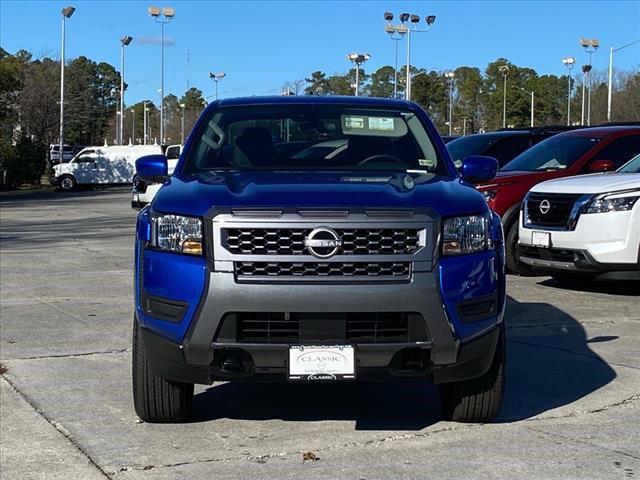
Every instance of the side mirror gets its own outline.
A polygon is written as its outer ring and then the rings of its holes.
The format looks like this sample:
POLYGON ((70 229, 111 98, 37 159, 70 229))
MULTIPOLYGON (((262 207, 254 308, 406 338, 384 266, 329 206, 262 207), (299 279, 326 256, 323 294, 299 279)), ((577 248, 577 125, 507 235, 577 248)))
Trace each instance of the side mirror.
POLYGON ((589 170, 594 173, 611 171, 615 170, 615 165, 613 161, 605 159, 599 159, 591 162, 589 166, 589 170))
POLYGON ((160 154, 155 154, 141 157, 137 159, 135 163, 136 167, 136 172, 139 178, 144 181, 150 183, 159 183, 163 182, 168 178, 167 167, 167 160, 165 156, 160 154))
POLYGON ((495 158, 487 156, 471 155, 465 158, 460 169, 460 175, 463 180, 472 183, 479 183, 491 180, 495 177, 498 169, 498 162, 495 158))

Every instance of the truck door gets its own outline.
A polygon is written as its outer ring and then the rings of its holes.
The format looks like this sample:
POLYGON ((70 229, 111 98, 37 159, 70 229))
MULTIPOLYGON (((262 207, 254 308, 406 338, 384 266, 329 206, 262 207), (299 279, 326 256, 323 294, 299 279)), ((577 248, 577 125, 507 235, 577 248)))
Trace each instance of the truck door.
POLYGON ((74 175, 78 184, 89 184, 96 183, 97 166, 96 162, 97 156, 94 150, 88 150, 78 155, 73 161, 69 163, 69 167, 70 173, 74 175))

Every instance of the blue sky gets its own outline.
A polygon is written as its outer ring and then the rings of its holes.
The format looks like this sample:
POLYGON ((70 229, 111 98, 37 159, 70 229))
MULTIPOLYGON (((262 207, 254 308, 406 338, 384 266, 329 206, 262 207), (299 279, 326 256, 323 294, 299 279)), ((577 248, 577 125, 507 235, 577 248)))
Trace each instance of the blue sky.
MULTIPOLYGON (((227 76, 220 85, 220 97, 279 93, 285 81, 302 78, 319 69, 331 74, 345 71, 350 67, 345 55, 351 51, 366 52, 373 56, 365 68, 369 71, 394 62, 394 44, 384 31, 383 11, 438 15, 431 32, 412 36, 412 63, 420 67, 442 70, 464 65, 483 67, 490 61, 502 56, 517 64, 534 68, 540 73, 564 74, 561 57, 574 56, 579 64, 586 63, 586 56, 577 43, 580 36, 599 38, 602 46, 593 58, 595 70, 607 69, 609 46, 617 47, 640 38, 640 1, 466 1, 430 2, 374 1, 363 2, 341 1, 168 1, 163 3, 128 1, 2 1, 0 5, 0 43, 3 48, 12 53, 21 48, 59 58, 61 8, 71 3, 78 9, 67 24, 67 59, 83 55, 120 66, 119 38, 124 34, 134 36, 134 42, 127 48, 126 79, 130 87, 126 95, 129 104, 145 98, 157 99, 160 82, 160 28, 147 13, 147 5, 174 6, 176 17, 165 29, 166 38, 172 43, 165 48, 165 92, 183 93, 187 86, 186 57, 190 49, 190 84, 199 88, 208 96, 214 94, 214 84, 207 76, 208 71, 225 71, 227 76)), ((616 53, 615 66, 628 69, 640 67, 640 44, 616 53)), ((404 63, 404 41, 399 50, 400 63, 404 63)))

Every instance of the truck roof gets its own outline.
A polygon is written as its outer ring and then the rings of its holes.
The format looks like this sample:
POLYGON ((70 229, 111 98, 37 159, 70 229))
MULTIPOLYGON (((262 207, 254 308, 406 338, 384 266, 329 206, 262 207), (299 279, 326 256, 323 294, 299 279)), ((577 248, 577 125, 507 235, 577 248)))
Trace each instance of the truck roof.
POLYGON ((215 106, 237 106, 248 105, 271 104, 297 104, 304 105, 317 104, 340 105, 347 105, 390 108, 405 108, 416 105, 412 102, 404 100, 397 100, 384 98, 372 97, 338 96, 318 96, 296 95, 283 95, 281 96, 257 96, 232 98, 214 101, 209 105, 209 109, 215 106))

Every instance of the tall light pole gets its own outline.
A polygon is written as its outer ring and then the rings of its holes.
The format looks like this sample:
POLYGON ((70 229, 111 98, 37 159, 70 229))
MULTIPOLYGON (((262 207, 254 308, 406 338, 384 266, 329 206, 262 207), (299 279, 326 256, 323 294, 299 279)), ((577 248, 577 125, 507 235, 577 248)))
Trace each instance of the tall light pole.
POLYGON ((453 101, 453 90, 455 73, 453 71, 449 71, 445 73, 445 77, 449 79, 449 117, 449 136, 453 135, 452 134, 452 129, 453 121, 452 123, 453 101))
POLYGON ((503 128, 506 128, 506 104, 507 82, 507 77, 509 73, 509 65, 502 65, 497 67, 504 80, 503 87, 503 128))
POLYGON ((65 58, 65 29, 66 19, 71 17, 75 11, 75 8, 71 6, 67 6, 61 10, 62 18, 61 43, 61 64, 60 87, 60 101, 59 146, 59 163, 63 163, 64 157, 63 159, 64 131, 64 80, 65 58))
POLYGON ((584 126, 585 124, 585 91, 587 80, 588 75, 592 67, 590 64, 582 66, 583 77, 582 92, 582 106, 581 121, 581 125, 584 126))
POLYGON ((402 36, 406 34, 407 41, 406 62, 406 75, 405 98, 407 100, 411 100, 411 73, 410 69, 411 33, 414 32, 425 33, 429 31, 436 19, 436 15, 430 15, 424 18, 427 25, 427 29, 422 29, 416 28, 420 21, 420 17, 417 15, 406 13, 399 14, 401 23, 396 25, 391 24, 392 16, 388 18, 388 11, 385 15, 385 19, 388 23, 384 29, 390 34, 396 33, 402 36), (405 23, 410 20, 410 24, 405 23))
POLYGON ((134 146, 135 144, 135 108, 133 107, 131 108, 132 118, 132 133, 131 142, 134 146))
POLYGON ((148 115, 149 109, 147 106, 148 102, 144 100, 143 105, 143 144, 147 146, 148 138, 148 115))
POLYGON ((590 73, 592 66, 592 55, 598 50, 599 46, 599 39, 592 39, 580 38, 579 42, 589 56, 589 61, 588 65, 589 67, 586 72, 585 71, 588 81, 588 86, 587 125, 590 125, 591 101, 591 80, 590 73))
POLYGON ((121 44, 121 62, 120 103, 120 108, 121 116, 120 114, 119 137, 119 144, 123 145, 124 142, 123 137, 124 117, 125 119, 124 110, 124 101, 125 89, 124 85, 125 57, 125 46, 129 45, 133 39, 131 36, 124 36, 120 38, 121 44))
POLYGON ((529 91, 521 87, 518 89, 531 96, 531 107, 530 126, 534 128, 534 115, 535 99, 535 95, 533 91, 529 91))
POLYGON ((181 124, 181 145, 185 144, 184 143, 184 139, 185 119, 185 107, 186 107, 185 103, 181 103, 180 106, 182 111, 181 124))
POLYGON ((612 95, 612 86, 613 64, 613 53, 633 45, 640 43, 640 39, 617 48, 611 47, 610 48, 609 64, 608 75, 608 92, 607 115, 607 121, 611 122, 612 95))
MULTIPOLYGON (((396 31, 392 29, 391 31, 387 30, 387 32, 395 44, 395 50, 394 73, 394 85, 393 98, 397 100, 397 90, 398 68, 398 44, 403 38, 406 32, 396 31)), ((393 13, 389 12, 384 12, 384 18, 388 23, 390 25, 394 17, 393 13)))
POLYGON ((160 144, 164 143, 164 25, 169 23, 175 17, 175 11, 173 8, 165 7, 160 8, 152 6, 148 7, 148 13, 153 17, 155 21, 161 25, 161 84, 160 91, 161 89, 160 122, 160 144))
POLYGON ((367 53, 363 54, 357 53, 351 53, 347 55, 347 59, 351 61, 356 67, 355 90, 355 96, 359 96, 359 70, 360 66, 366 62, 367 60, 371 58, 371 55, 367 53))
POLYGON ((226 73, 222 72, 212 73, 214 72, 209 72, 208 76, 211 79, 215 82, 215 100, 219 99, 218 98, 218 83, 223 80, 226 76, 226 73))
POLYGON ((566 57, 562 59, 562 62, 567 68, 569 72, 568 77, 568 84, 567 107, 567 126, 571 126, 571 84, 572 82, 571 71, 574 66, 575 62, 575 57, 566 57))

